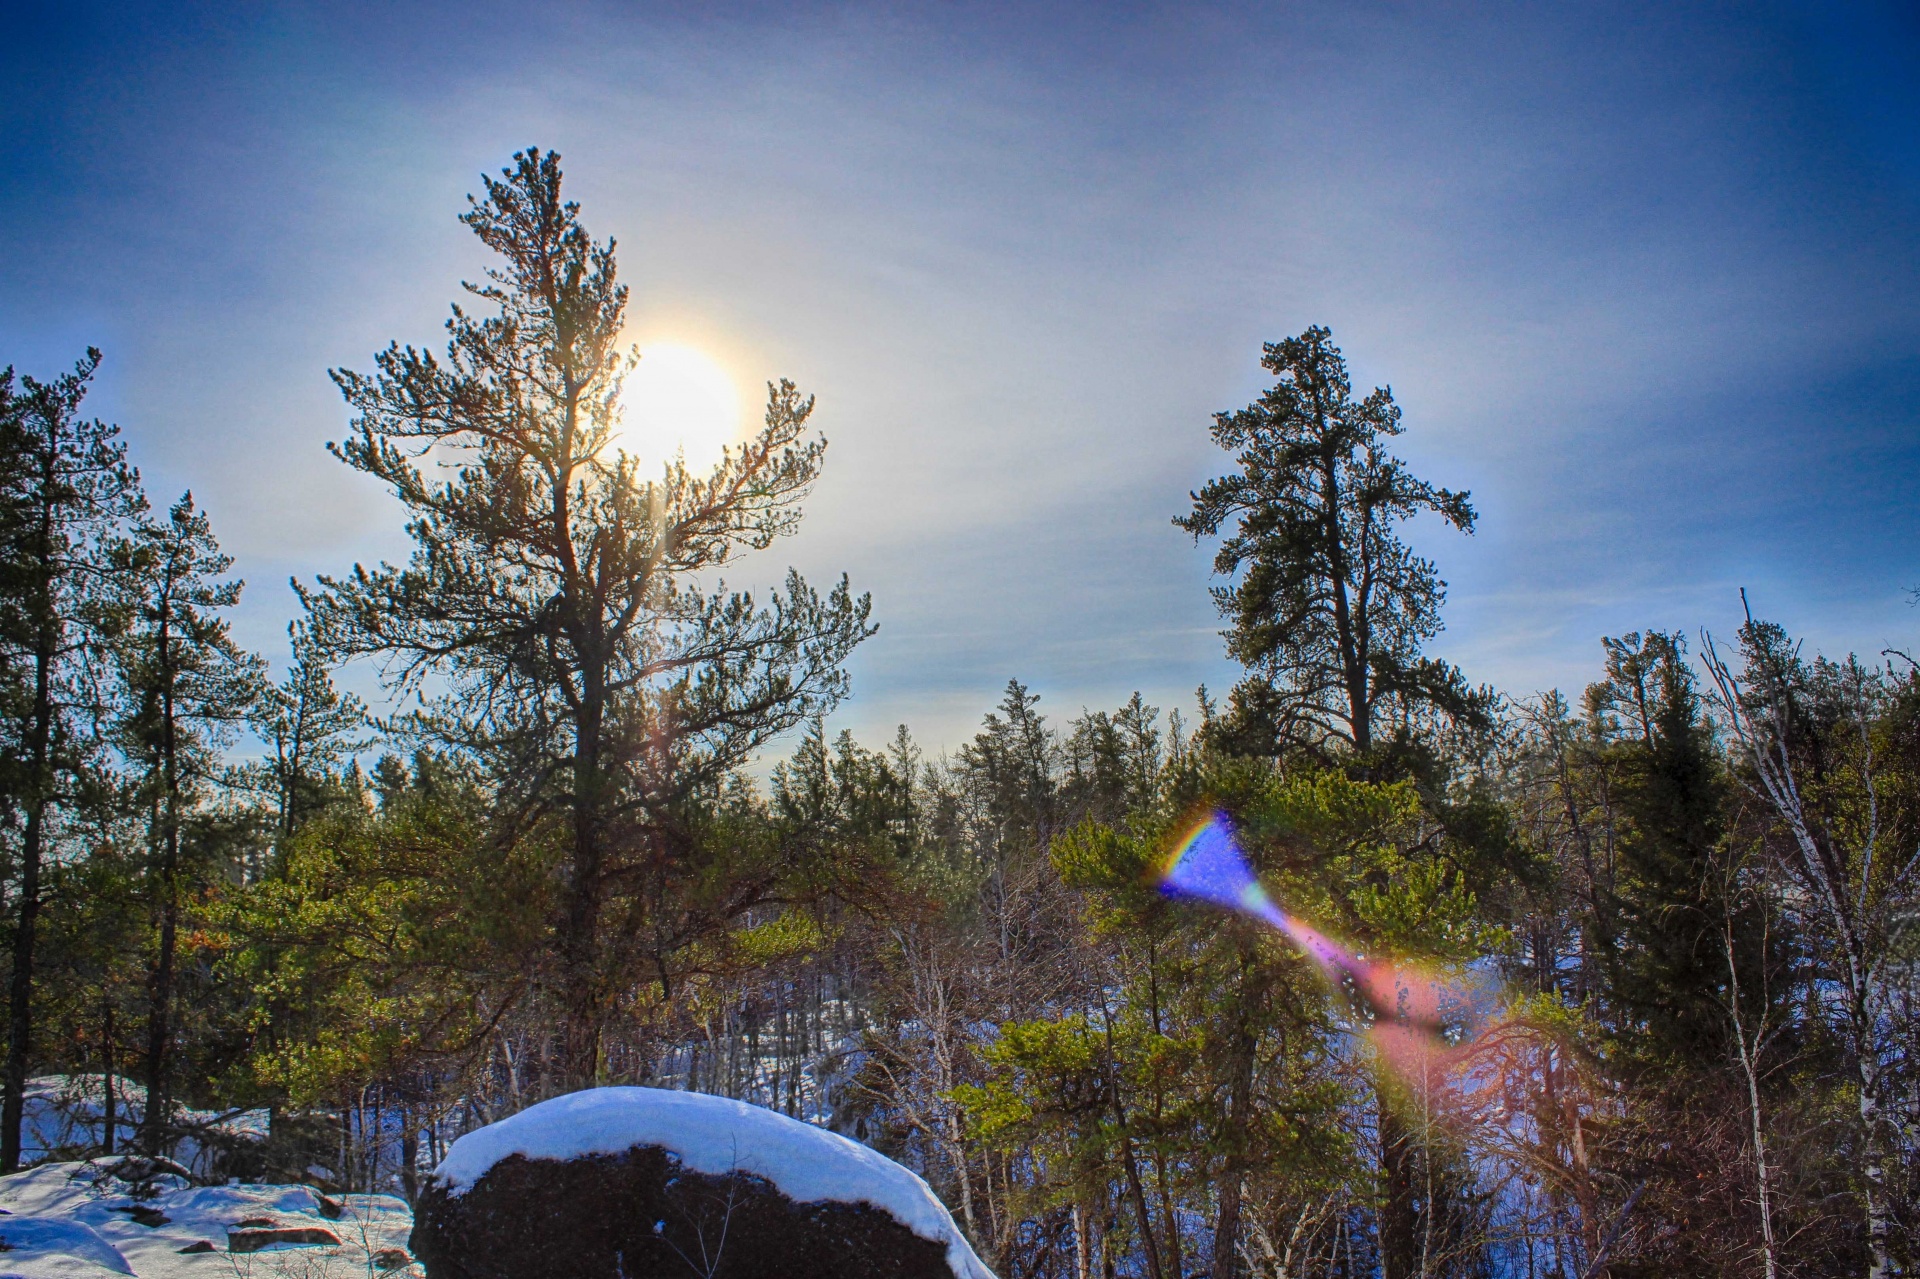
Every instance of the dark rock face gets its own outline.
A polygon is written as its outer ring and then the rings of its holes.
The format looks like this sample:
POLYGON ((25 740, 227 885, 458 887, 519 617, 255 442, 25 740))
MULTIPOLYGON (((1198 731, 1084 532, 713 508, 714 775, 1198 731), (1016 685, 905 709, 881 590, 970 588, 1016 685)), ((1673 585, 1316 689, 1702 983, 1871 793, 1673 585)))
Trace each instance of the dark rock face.
POLYGON ((624 1153, 558 1161, 512 1156, 495 1165, 465 1194, 450 1197, 443 1185, 431 1185, 419 1198, 410 1246, 431 1279, 954 1279, 943 1245, 920 1238, 884 1212, 863 1204, 794 1202, 763 1178, 740 1173, 714 1176, 686 1172, 659 1146, 637 1146, 624 1153))

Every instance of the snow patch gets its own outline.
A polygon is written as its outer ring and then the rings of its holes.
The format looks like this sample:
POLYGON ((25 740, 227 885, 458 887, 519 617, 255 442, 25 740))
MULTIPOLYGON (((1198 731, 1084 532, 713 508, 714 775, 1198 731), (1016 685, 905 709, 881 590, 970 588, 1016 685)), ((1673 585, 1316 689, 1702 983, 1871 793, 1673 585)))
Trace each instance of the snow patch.
MULTIPOLYGON (((44 1075, 29 1079, 23 1095, 22 1162, 30 1163, 97 1150, 103 1145, 107 1095, 101 1075, 44 1075)), ((170 1154, 198 1175, 210 1173, 216 1146, 264 1141, 269 1134, 270 1112, 264 1109, 221 1112, 204 1111, 176 1106, 172 1126, 183 1132, 170 1154)), ((117 1147, 130 1144, 145 1112, 146 1094, 143 1086, 116 1075, 112 1081, 117 1147)))
MULTIPOLYGON (((71 1163, 47 1163, 0 1180, 0 1237, 8 1247, 0 1253, 0 1279, 218 1279, 365 1279, 382 1271, 375 1256, 405 1250, 413 1217, 404 1201, 388 1195, 342 1195, 325 1204, 309 1186, 261 1184, 191 1187, 165 1175, 151 1180, 152 1196, 133 1199, 126 1183, 113 1175, 118 1160, 105 1159, 71 1163), (278 1246, 256 1254, 229 1253, 229 1233, 253 1221, 271 1221, 275 1227, 325 1229, 341 1241, 339 1245, 278 1246), (183 1253, 181 1249, 207 1244, 209 1251, 183 1253)), ((420 1275, 417 1264, 392 1271, 393 1279, 420 1275)))
POLYGON ((0 1241, 9 1255, 0 1259, 11 1267, 16 1260, 22 1263, 42 1260, 45 1254, 52 1254, 54 1258, 70 1258, 96 1268, 128 1275, 134 1274, 123 1255, 99 1232, 81 1222, 45 1217, 15 1215, 0 1221, 0 1241))
POLYGON ((618 1155, 635 1146, 658 1146, 677 1156, 682 1166, 707 1176, 740 1172, 762 1177, 800 1204, 826 1201, 866 1204, 887 1213, 918 1236, 946 1247, 948 1262, 958 1279, 993 1279, 926 1182, 909 1170, 858 1142, 760 1107, 706 1094, 636 1087, 609 1087, 582 1091, 549 1100, 457 1139, 433 1175, 456 1197, 471 1189, 495 1164, 511 1156, 562 1161, 590 1155, 618 1155))

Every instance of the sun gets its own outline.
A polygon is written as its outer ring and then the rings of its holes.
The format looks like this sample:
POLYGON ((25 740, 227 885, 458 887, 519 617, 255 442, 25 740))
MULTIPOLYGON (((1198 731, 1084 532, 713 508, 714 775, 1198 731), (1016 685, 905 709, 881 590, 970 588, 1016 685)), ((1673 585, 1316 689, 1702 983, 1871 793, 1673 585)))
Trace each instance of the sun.
POLYGON ((703 475, 719 462, 724 448, 737 442, 741 432, 742 402, 733 378, 717 361, 695 347, 665 342, 642 347, 640 362, 626 382, 622 396, 622 425, 615 443, 640 461, 644 470, 655 470, 679 452, 690 474, 703 475))

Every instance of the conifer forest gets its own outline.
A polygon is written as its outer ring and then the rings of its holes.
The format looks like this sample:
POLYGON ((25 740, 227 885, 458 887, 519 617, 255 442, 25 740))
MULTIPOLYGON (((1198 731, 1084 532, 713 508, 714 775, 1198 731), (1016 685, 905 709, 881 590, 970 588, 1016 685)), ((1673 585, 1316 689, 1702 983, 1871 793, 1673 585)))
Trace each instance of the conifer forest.
POLYGON ((6 1009, 0 1172, 46 1158, 209 1145, 222 1175, 414 1196, 456 1136, 564 1092, 617 1083, 724 1094, 835 1129, 918 1171, 1001 1279, 1225 1279, 1903 1275, 1920 1262, 1920 665, 1904 651, 1821 652, 1773 621, 1757 592, 1737 628, 1645 629, 1595 639, 1585 685, 1546 692, 1488 686, 1446 656, 1446 588, 1431 555, 1474 532, 1485 501, 1416 475, 1395 395, 1359 382, 1327 326, 1268 335, 1257 400, 1164 427, 1210 437, 1215 479, 1147 514, 1212 572, 1211 616, 1239 677, 1169 710, 1121 687, 1104 706, 1056 705, 1014 669, 955 749, 836 729, 852 659, 884 613, 855 581, 780 574, 829 452, 807 387, 772 380, 756 427, 712 469, 630 452, 617 439, 622 383, 636 372, 615 245, 563 188, 560 156, 529 148, 477 189, 462 218, 488 265, 464 287, 449 275, 445 333, 410 332, 332 376, 342 402, 330 460, 388 495, 411 552, 300 579, 284 651, 248 652, 230 625, 244 583, 201 504, 143 482, 141 432, 100 420, 87 398, 111 348, 0 380, 0 833, 6 1009), (78 1148, 44 1150, 23 1134, 33 1082, 56 1076, 97 1089, 108 1117, 78 1148), (265 1140, 227 1143, 207 1117, 266 1110, 265 1140))

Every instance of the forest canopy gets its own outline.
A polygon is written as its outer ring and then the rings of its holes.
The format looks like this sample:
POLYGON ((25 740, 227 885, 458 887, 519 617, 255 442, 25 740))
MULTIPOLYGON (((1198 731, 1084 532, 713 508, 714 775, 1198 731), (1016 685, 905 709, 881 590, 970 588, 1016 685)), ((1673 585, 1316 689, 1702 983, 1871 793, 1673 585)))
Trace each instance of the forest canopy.
POLYGON ((1539 1276, 1902 1273, 1912 1267, 1920 1161, 1914 865, 1920 849, 1920 667, 1901 653, 1820 656, 1761 616, 1729 635, 1649 629, 1596 639, 1586 688, 1538 693, 1481 686, 1441 654, 1446 584, 1412 533, 1472 534, 1471 497, 1417 477, 1394 449, 1407 425, 1388 388, 1358 394, 1332 332, 1317 325, 1263 347, 1268 390, 1210 423, 1219 475, 1158 512, 1211 561, 1234 687, 1186 717, 1115 689, 1111 709, 1052 708, 1016 677, 957 749, 929 758, 906 726, 881 743, 830 730, 856 648, 875 632, 868 596, 768 569, 827 464, 809 394, 775 377, 758 427, 710 470, 628 453, 617 430, 623 381, 635 370, 614 241, 591 236, 553 153, 528 149, 473 197, 462 220, 493 256, 432 348, 393 341, 365 371, 332 370, 348 420, 332 456, 397 499, 412 547, 404 564, 352 565, 301 584, 286 655, 248 653, 230 630, 244 584, 190 491, 156 512, 119 430, 86 413, 100 351, 51 379, 0 373, 0 843, 8 1000, 0 1173, 20 1168, 29 1080, 91 1077, 137 1101, 138 1120, 69 1155, 172 1152, 204 1113, 270 1108, 269 1139, 222 1152, 222 1172, 414 1194, 455 1136, 561 1092, 615 1082, 716 1092, 834 1127, 920 1171, 1001 1276, 1539 1276), (382 680, 378 708, 335 684, 349 662, 382 680), (1232 892, 1181 890, 1196 847, 1232 892), (738 565, 783 582, 766 593, 723 584, 738 565))

